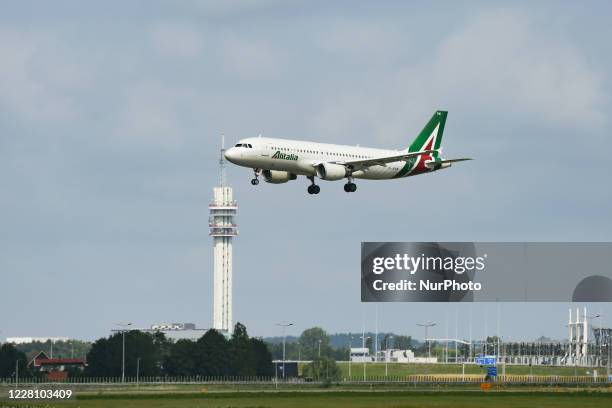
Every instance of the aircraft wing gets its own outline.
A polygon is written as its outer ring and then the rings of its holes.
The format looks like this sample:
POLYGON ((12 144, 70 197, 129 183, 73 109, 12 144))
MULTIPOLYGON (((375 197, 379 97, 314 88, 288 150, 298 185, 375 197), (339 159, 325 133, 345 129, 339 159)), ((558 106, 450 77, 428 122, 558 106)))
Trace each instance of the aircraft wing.
POLYGON ((419 156, 425 154, 430 154, 436 152, 435 150, 422 150, 424 151, 404 153, 400 155, 390 156, 375 158, 355 160, 345 161, 336 163, 354 167, 368 167, 378 165, 384 166, 388 163, 396 162, 401 161, 405 161, 413 157, 419 156))

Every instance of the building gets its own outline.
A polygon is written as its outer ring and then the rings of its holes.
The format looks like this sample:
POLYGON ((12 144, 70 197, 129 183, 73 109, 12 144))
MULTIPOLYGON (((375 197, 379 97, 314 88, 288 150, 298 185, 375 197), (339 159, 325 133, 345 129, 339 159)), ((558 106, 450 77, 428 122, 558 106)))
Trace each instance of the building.
POLYGON ((298 361, 289 361, 275 360, 273 361, 275 372, 275 378, 283 379, 290 378, 295 378, 299 376, 298 361))
POLYGON ((232 281, 233 277, 232 262, 233 252, 232 241, 238 234, 235 218, 237 211, 237 204, 233 197, 233 189, 226 184, 224 150, 222 147, 219 161, 220 169, 219 185, 213 188, 214 195, 209 207, 210 216, 209 221, 209 234, 213 239, 213 328, 226 333, 231 333, 233 329, 232 302, 232 281))
POLYGON ((386 362, 401 363, 438 363, 438 357, 416 357, 413 351, 408 349, 404 350, 396 349, 387 349, 379 352, 379 356, 378 361, 386 362))
POLYGON ((85 359, 73 358, 50 358, 44 351, 40 351, 28 364, 28 367, 34 370, 41 372, 46 373, 47 379, 56 381, 59 380, 64 380, 68 378, 69 371, 75 371, 73 370, 83 371, 87 365, 85 359))
POLYGON ((360 347, 356 348, 350 348, 350 360, 353 362, 371 362, 373 361, 373 357, 369 355, 369 349, 366 347, 360 347))
POLYGON ((56 342, 65 342, 71 340, 66 337, 7 337, 6 340, 7 343, 20 344, 25 344, 32 343, 36 342, 45 343, 49 341, 53 343, 56 342))
MULTIPOLYGON (((196 341, 206 333, 207 329, 198 329, 194 323, 156 323, 158 324, 153 324, 148 328, 139 328, 135 327, 127 330, 135 330, 147 333, 154 334, 160 332, 164 334, 167 339, 177 340, 186 339, 196 341)), ((112 329, 111 332, 118 333, 125 331, 125 329, 112 329)))
POLYGON ((178 330, 182 331, 189 330, 196 330, 196 325, 193 323, 161 323, 157 324, 151 325, 151 330, 166 331, 174 331, 178 330))
POLYGON ((381 351, 382 356, 382 361, 390 362, 405 363, 414 362, 415 358, 414 352, 411 350, 387 349, 381 351))

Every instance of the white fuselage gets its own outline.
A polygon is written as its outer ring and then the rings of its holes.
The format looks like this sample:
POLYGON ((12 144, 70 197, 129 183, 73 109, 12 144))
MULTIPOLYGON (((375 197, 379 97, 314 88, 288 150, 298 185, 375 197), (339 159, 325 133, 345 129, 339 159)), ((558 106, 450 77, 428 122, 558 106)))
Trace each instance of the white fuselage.
MULTIPOLYGON (((321 163, 338 162, 338 163, 364 159, 369 159, 399 155, 405 151, 370 148, 357 146, 342 145, 283 139, 258 137, 240 140, 235 146, 226 150, 225 157, 231 162, 238 165, 255 169, 263 169, 285 171, 297 175, 312 176, 316 175, 315 167, 321 163)), ((371 166, 364 170, 358 170, 352 173, 352 177, 364 179, 387 179, 394 178, 405 165, 405 160, 378 165, 371 166)))

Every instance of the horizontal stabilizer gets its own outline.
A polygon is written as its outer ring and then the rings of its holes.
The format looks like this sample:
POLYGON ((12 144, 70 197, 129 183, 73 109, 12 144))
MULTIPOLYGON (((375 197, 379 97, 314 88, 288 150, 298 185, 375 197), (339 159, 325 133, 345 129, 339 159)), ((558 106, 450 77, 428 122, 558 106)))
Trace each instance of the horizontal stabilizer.
POLYGON ((438 161, 434 162, 437 164, 451 163, 465 161, 470 160, 474 160, 471 158, 461 158, 457 159, 450 159, 438 161))
POLYGON ((409 152, 398 155, 382 157, 348 161, 342 162, 338 162, 338 164, 349 165, 355 167, 366 167, 378 165, 384 165, 388 163, 396 162, 401 161, 405 161, 413 157, 436 152, 436 150, 422 150, 424 151, 413 152, 409 152))

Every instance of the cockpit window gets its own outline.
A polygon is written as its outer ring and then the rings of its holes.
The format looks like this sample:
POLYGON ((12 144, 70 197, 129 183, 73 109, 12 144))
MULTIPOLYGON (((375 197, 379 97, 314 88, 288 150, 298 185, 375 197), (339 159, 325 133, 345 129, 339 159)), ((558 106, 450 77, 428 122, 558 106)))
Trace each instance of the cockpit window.
POLYGON ((242 147, 242 144, 238 143, 240 144, 236 144, 235 147, 242 147))
POLYGON ((252 148, 252 145, 250 144, 245 145, 249 148, 252 148))

